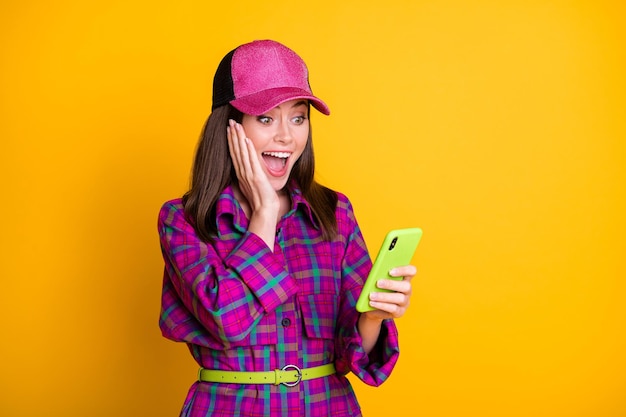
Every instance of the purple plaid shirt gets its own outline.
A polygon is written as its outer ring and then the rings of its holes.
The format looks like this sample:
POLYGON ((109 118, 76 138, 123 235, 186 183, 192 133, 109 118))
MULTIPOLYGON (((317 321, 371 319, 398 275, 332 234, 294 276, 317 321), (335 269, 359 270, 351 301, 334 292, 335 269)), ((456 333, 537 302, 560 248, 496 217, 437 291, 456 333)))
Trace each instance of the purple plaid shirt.
POLYGON ((158 228, 165 264, 160 325, 163 335, 172 340, 186 343, 198 364, 204 368, 234 371, 269 371, 293 364, 303 369, 334 362, 338 373, 330 376, 304 381, 293 387, 269 384, 251 385, 193 382, 180 416, 360 416, 360 408, 346 373, 352 372, 368 385, 378 386, 388 378, 399 356, 397 331, 393 320, 384 320, 379 342, 369 355, 365 354, 356 325, 359 314, 355 309, 356 298, 371 267, 371 261, 349 199, 340 193, 336 211, 338 234, 332 242, 324 241, 309 205, 297 187, 291 187, 292 209, 278 222, 274 252, 257 235, 247 232, 248 220, 229 187, 222 193, 217 203, 217 237, 212 245, 202 242, 185 218, 180 198, 165 203, 159 213, 158 228))

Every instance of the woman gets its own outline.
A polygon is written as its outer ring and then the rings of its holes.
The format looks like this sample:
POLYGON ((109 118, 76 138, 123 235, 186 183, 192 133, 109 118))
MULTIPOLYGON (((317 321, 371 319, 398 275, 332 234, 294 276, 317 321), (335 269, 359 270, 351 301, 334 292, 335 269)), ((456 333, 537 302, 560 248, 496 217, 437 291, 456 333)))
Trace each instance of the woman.
POLYGON ((392 274, 404 280, 381 280, 379 286, 394 291, 372 293, 370 304, 377 310, 359 314, 354 307, 372 263, 348 198, 317 183, 314 179, 314 159, 309 114, 311 106, 327 116, 330 112, 326 104, 311 93, 306 65, 296 53, 279 43, 265 39, 241 45, 223 57, 214 78, 213 105, 196 152, 190 189, 182 198, 166 202, 160 211, 158 226, 165 266, 160 324, 164 337, 187 344, 200 369, 197 381, 191 386, 181 416, 358 416, 362 413, 346 374, 350 371, 367 384, 377 386, 388 378, 399 356, 397 332, 393 319, 403 316, 409 304, 414 266, 398 266, 392 274))

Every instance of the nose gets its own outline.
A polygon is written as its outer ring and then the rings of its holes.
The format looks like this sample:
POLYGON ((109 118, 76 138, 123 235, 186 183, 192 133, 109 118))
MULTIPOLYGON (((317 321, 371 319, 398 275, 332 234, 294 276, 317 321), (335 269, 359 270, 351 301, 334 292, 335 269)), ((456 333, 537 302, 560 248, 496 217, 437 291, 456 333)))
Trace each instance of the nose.
POLYGON ((292 137, 288 121, 281 120, 277 125, 274 139, 278 142, 286 143, 291 141, 292 137))

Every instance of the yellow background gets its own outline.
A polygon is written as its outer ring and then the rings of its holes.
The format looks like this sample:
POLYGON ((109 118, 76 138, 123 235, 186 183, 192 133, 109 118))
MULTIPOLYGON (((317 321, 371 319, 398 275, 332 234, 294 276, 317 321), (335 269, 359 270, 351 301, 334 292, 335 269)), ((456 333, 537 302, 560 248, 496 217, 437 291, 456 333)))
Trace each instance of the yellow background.
POLYGON ((372 253, 390 227, 421 226, 425 234, 414 261, 420 271, 415 280, 412 308, 400 322, 402 357, 391 379, 377 390, 354 382, 365 415, 449 417, 528 416, 626 417, 625 252, 626 219, 626 7, 623 1, 361 1, 256 2, 164 1, 13 1, 0 4, 0 173, 2 177, 0 408, 1 416, 176 416, 197 369, 184 346, 162 339, 157 326, 162 266, 155 224, 160 204, 186 191, 192 156, 201 127, 209 111, 213 71, 223 55, 235 46, 253 39, 274 38, 295 49, 308 62, 313 90, 331 106, 332 116, 312 115, 320 181, 350 196, 372 253))

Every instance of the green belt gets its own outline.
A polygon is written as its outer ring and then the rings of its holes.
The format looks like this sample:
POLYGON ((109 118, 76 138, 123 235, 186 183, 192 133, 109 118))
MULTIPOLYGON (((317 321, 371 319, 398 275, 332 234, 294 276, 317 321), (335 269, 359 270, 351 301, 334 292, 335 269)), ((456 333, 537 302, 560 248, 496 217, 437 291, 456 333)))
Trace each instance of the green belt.
POLYGON ((277 385, 282 384, 288 386, 296 386, 303 380, 308 380, 333 375, 336 371, 333 363, 309 368, 301 369, 294 365, 286 365, 281 369, 277 369, 273 371, 259 372, 248 372, 230 371, 212 370, 200 368, 198 374, 198 381, 203 382, 237 383, 240 384, 272 384, 277 385))

